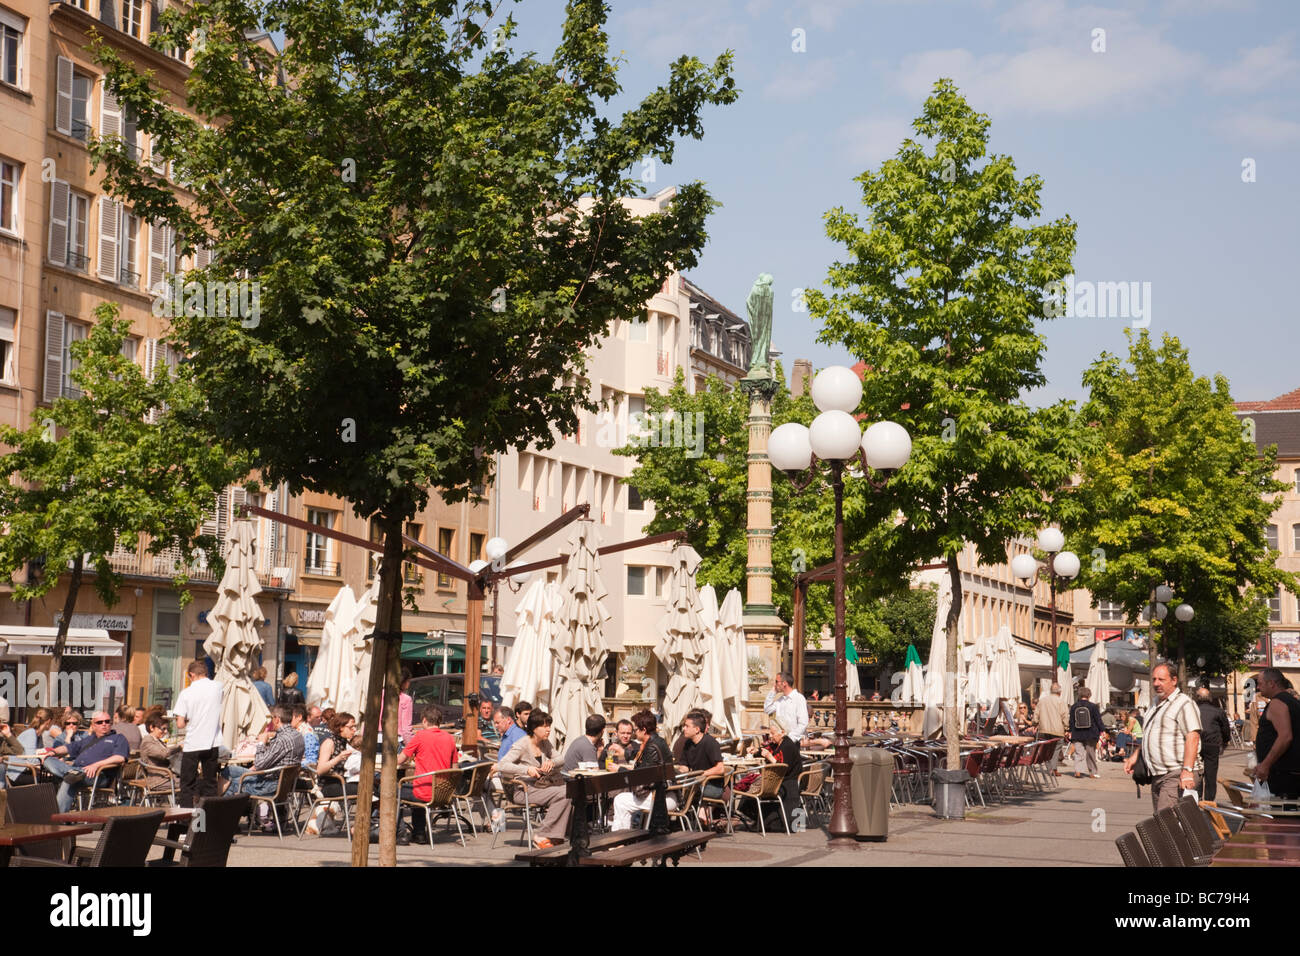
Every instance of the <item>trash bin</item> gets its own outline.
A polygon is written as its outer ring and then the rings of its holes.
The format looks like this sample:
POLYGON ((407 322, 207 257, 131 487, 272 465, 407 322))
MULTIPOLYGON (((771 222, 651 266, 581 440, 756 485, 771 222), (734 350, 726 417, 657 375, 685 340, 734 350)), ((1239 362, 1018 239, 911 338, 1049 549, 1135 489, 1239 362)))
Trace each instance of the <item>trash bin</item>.
POLYGON ((858 747, 850 749, 850 756, 853 764, 851 772, 851 786, 854 818, 856 823, 858 839, 880 841, 887 840, 890 797, 894 766, 893 754, 881 748, 858 747))

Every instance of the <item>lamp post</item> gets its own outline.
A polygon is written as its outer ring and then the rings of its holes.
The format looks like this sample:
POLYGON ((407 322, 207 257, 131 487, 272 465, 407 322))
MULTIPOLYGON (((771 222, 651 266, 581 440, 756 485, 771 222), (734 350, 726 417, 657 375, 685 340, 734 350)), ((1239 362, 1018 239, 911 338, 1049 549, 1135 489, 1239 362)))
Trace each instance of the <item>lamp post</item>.
POLYGON ((1058 645, 1056 603, 1057 580, 1073 580, 1080 572, 1080 561, 1075 553, 1064 550, 1064 536, 1059 529, 1048 527, 1038 531, 1037 542, 1039 549, 1047 553, 1047 560, 1041 563, 1030 554, 1021 554, 1012 559, 1011 566, 1013 574, 1018 578, 1028 581, 1042 577, 1049 582, 1050 600, 1051 643, 1054 650, 1058 645))
MULTIPOLYGON (((820 413, 810 427, 790 422, 772 430, 767 451, 773 466, 782 471, 801 490, 818 475, 817 462, 828 463, 835 506, 834 543, 834 616, 835 670, 834 674, 835 728, 833 809, 829 825, 830 847, 855 846, 856 826, 851 805, 849 743, 847 713, 847 678, 845 616, 845 563, 843 517, 843 475, 846 464, 859 458, 864 476, 872 469, 887 475, 903 466, 911 455, 911 440, 906 430, 896 423, 885 421, 874 423, 863 432, 853 414, 862 398, 862 382, 849 368, 833 365, 817 375, 810 392, 820 413)), ((873 487, 882 487, 884 478, 873 480, 873 487)))
MULTIPOLYGON (((469 565, 470 569, 476 572, 482 571, 490 565, 495 572, 507 568, 504 564, 505 557, 509 550, 509 543, 501 537, 493 537, 484 544, 484 551, 488 561, 477 560, 469 565)), ((490 656, 490 669, 497 664, 498 615, 499 585, 502 578, 494 578, 489 585, 493 595, 492 634, 490 656)), ((517 592, 531 575, 531 571, 521 575, 513 575, 505 579, 512 592, 517 592)), ((467 688, 466 694, 477 692, 477 686, 471 689, 467 688)))

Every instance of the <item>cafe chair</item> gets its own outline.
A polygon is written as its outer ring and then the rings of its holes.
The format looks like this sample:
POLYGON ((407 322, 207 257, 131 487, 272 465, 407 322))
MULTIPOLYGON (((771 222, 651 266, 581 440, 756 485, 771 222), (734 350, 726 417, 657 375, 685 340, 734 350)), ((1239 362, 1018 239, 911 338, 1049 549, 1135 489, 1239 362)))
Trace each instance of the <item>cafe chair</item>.
POLYGON ((455 821, 461 846, 466 846, 456 801, 457 789, 464 772, 457 767, 405 776, 399 780, 397 789, 400 794, 403 784, 415 786, 417 781, 429 780, 430 786, 430 796, 426 801, 413 797, 400 799, 400 807, 423 808, 426 819, 426 834, 431 846, 433 839, 433 821, 445 815, 455 821))
POLYGON ((1149 867, 1153 865, 1147 855, 1137 834, 1130 832, 1122 835, 1115 840, 1116 845, 1125 867, 1149 867))
POLYGON ((99 769, 92 778, 89 790, 83 788, 76 791, 78 809, 93 809, 98 806, 114 805, 118 803, 117 785, 123 765, 99 769))
MULTIPOLYGON (((346 781, 341 774, 327 773, 322 775, 313 775, 315 788, 312 794, 313 799, 308 808, 306 819, 310 821, 319 807, 338 803, 342 805, 344 818, 343 825, 348 838, 352 840, 352 826, 351 819, 354 814, 357 795, 347 793, 346 781), (325 783, 336 784, 343 796, 325 796, 323 792, 325 783)), ((307 830, 304 826, 299 829, 298 836, 300 840, 307 830)))
POLYGON ((491 826, 491 809, 484 789, 491 775, 492 762, 482 762, 463 769, 463 777, 454 797, 454 802, 458 808, 463 809, 465 817, 469 822, 477 839, 477 828, 474 822, 474 811, 476 803, 482 810, 485 828, 491 826))
POLYGON ((1136 827, 1136 832, 1152 864, 1159 867, 1182 867, 1188 865, 1183 862, 1183 856, 1167 831, 1156 818, 1152 817, 1139 822, 1136 827))
POLYGON ((1198 855, 1207 859, 1223 846, 1225 840, 1219 836, 1208 815, 1200 806, 1196 799, 1191 797, 1184 797, 1179 800, 1174 809, 1185 831, 1189 836, 1198 855))
MULTIPOLYGON (((516 777, 507 781, 498 774, 495 778, 502 783, 502 789, 498 791, 500 798, 498 809, 502 810, 507 819, 512 814, 520 816, 524 824, 527 846, 531 848, 534 844, 533 830, 534 816, 541 823, 541 808, 530 806, 528 785, 522 778, 516 777)), ((494 833, 492 849, 495 849, 497 839, 504 830, 494 833)))
MULTIPOLYGON (((58 813, 57 798, 57 787, 53 784, 46 783, 9 788, 6 792, 5 820, 10 823, 48 824, 52 815, 58 813)), ((11 860, 10 866, 60 866, 70 859, 75 845, 75 840, 70 838, 57 842, 42 842, 18 848, 11 860)))
MULTIPOLYGON (((670 821, 676 821, 683 832, 702 828, 698 816, 698 800, 703 787, 704 778, 696 773, 680 775, 675 782, 665 787, 665 795, 673 800, 676 806, 667 810, 670 821)), ((648 828, 650 814, 642 813, 645 824, 648 828)))
POLYGON ((780 808, 782 818, 787 834, 790 833, 787 815, 780 793, 781 787, 788 768, 787 764, 767 764, 760 769, 759 788, 752 791, 735 791, 735 798, 738 807, 743 807, 745 801, 752 799, 762 834, 766 835, 765 823, 763 813, 763 802, 775 800, 780 808))
POLYGON ((230 848, 234 843, 240 820, 250 810, 251 802, 247 793, 233 796, 199 798, 197 805, 203 812, 202 818, 197 813, 191 821, 183 842, 157 837, 153 844, 181 854, 181 860, 163 859, 149 861, 148 865, 155 867, 177 866, 211 868, 226 868, 230 848))
POLYGON ((732 788, 734 778, 743 771, 739 768, 727 768, 720 778, 723 789, 720 795, 711 797, 703 793, 702 788, 699 798, 700 809, 708 809, 716 822, 719 813, 725 821, 728 834, 734 833, 732 819, 734 808, 734 792, 732 788))
POLYGON ((164 816, 162 808, 142 814, 125 817, 111 817, 105 825, 94 850, 78 847, 74 852, 74 860, 81 865, 96 868, 143 868, 164 816))
MULTIPOLYGON (((277 768, 259 771, 251 771, 240 777, 238 783, 241 788, 232 792, 228 790, 227 795, 247 795, 253 804, 266 803, 270 805, 270 815, 274 821, 278 839, 282 840, 283 836, 277 807, 283 805, 287 816, 298 833, 298 819, 291 811, 291 802, 293 798, 297 778, 301 769, 300 764, 291 764, 277 768), (272 795, 249 794, 242 789, 243 781, 271 775, 278 775, 277 787, 272 795)), ((249 812, 249 834, 251 834, 256 814, 249 812)))
POLYGON ((812 764, 799 774, 799 794, 801 804, 809 821, 813 821, 816 814, 829 813, 829 808, 823 794, 828 766, 825 762, 820 761, 812 764))
POLYGON ((131 805, 156 806, 162 805, 175 807, 178 802, 178 777, 169 767, 147 766, 138 760, 127 763, 122 775, 123 779, 122 787, 126 804, 131 805), (132 773, 132 764, 136 765, 132 773), (149 781, 153 778, 152 787, 149 781))

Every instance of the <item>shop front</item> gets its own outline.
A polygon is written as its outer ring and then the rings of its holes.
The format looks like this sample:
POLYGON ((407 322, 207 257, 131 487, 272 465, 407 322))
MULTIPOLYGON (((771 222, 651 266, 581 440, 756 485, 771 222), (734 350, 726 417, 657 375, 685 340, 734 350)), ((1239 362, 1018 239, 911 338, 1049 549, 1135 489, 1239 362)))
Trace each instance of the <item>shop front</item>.
POLYGON ((44 706, 59 707, 70 706, 87 716, 97 710, 111 710, 124 700, 128 641, 114 639, 107 628, 76 626, 85 615, 76 615, 69 629, 60 668, 55 672, 52 656, 57 635, 56 627, 0 626, 0 698, 4 701, 0 711, 8 710, 10 720, 23 721, 34 708, 44 706))

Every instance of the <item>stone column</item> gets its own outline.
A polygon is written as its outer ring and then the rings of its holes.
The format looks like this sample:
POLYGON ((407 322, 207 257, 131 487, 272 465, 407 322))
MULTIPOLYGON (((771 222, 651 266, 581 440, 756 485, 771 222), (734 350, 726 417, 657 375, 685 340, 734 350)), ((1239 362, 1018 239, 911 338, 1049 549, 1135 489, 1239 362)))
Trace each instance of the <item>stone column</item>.
POLYGON ((750 399, 747 500, 747 552, 746 597, 743 620, 748 654, 762 660, 767 671, 765 680, 753 680, 750 685, 751 706, 747 709, 752 727, 761 711, 761 703, 781 665, 781 651, 788 627, 777 615, 772 596, 772 535, 772 471, 767 451, 768 439, 772 428, 771 404, 780 382, 765 373, 757 376, 753 371, 739 383, 750 399))

